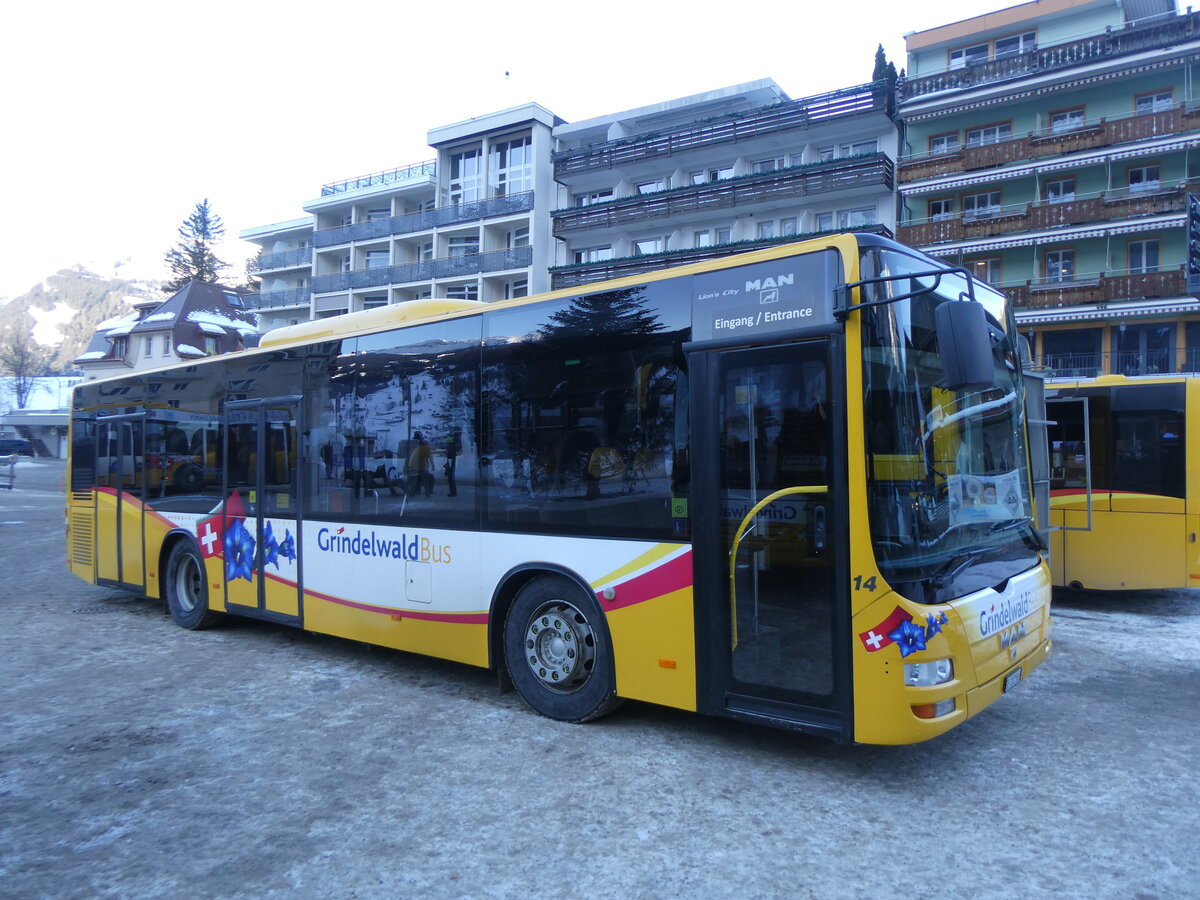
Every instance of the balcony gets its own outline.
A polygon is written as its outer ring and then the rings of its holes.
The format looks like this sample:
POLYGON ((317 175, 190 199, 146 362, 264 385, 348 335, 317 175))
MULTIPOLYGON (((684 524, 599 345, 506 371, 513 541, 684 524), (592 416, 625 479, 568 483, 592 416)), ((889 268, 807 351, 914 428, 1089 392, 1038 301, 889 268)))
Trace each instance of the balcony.
POLYGON ((1143 352, 1044 354, 1034 360, 1033 369, 1049 378, 1091 378, 1106 374, 1147 375, 1170 373, 1200 373, 1200 349, 1192 347, 1178 350, 1150 350, 1143 352))
POLYGON ((1186 296, 1186 280, 1184 270, 1181 266, 1173 269, 1162 268, 1156 272, 1133 273, 1122 270, 1077 276, 1061 280, 1033 279, 1022 284, 998 284, 1002 291, 1010 298, 1017 309, 1049 309, 1072 306, 1161 297, 1186 296))
MULTIPOLYGON (((714 246, 687 249, 550 268, 553 290, 579 287, 621 277, 645 274, 692 263, 700 262, 777 245, 805 240, 832 232, 815 232, 767 240, 752 240, 714 246)), ((879 234, 889 238, 893 235, 885 225, 867 225, 852 230, 856 232, 879 234)))
POLYGON ((1033 232, 1065 226, 1122 221, 1136 217, 1180 213, 1186 210, 1188 188, 1180 185, 1152 192, 1121 189, 1089 195, 1079 195, 1076 199, 1060 202, 1041 201, 1008 205, 996 208, 994 213, 987 215, 968 215, 960 213, 944 218, 922 220, 897 227, 897 240, 915 247, 928 248, 935 252, 937 244, 1026 232, 1033 232))
POLYGON ((554 211, 553 226, 555 237, 583 230, 621 227, 640 222, 752 205, 779 199, 790 199, 867 186, 879 186, 890 191, 894 182, 894 168, 891 159, 881 152, 806 165, 642 195, 634 195, 588 206, 554 211))
POLYGON ((436 159, 357 177, 349 180, 324 185, 321 190, 321 196, 327 196, 372 187, 412 180, 424 176, 431 179, 436 177, 436 159))
POLYGON ((532 265, 532 247, 516 248, 375 267, 315 276, 312 287, 313 293, 327 293, 425 281, 440 278, 465 277, 484 273, 526 268, 532 265))
POLYGON ((292 268, 311 265, 312 259, 312 248, 302 248, 263 254, 248 262, 248 270, 261 272, 268 270, 292 268))
POLYGON ((308 306, 312 295, 307 288, 285 290, 269 291, 256 294, 244 295, 244 301, 247 308, 254 309, 265 309, 304 306, 308 306))
POLYGON ((962 67, 925 76, 904 79, 898 84, 901 103, 943 91, 962 90, 1007 82, 1030 76, 1101 62, 1151 50, 1163 50, 1200 37, 1200 13, 1190 13, 1109 30, 1101 34, 1005 57, 986 60, 962 67))
POLYGON ((795 100, 743 114, 732 114, 694 123, 681 128, 589 145, 585 147, 554 153, 553 158, 555 179, 583 172, 610 169, 640 161, 669 157, 679 153, 724 144, 730 144, 798 128, 806 128, 835 119, 868 113, 894 114, 893 95, 886 81, 881 80, 833 92, 795 100))
POLYGON ((452 225, 525 212, 533 208, 534 196, 532 191, 448 206, 360 223, 314 231, 313 247, 320 248, 430 230, 436 227, 452 225))
POLYGON ((1029 132, 1006 141, 962 147, 951 153, 936 155, 922 154, 907 157, 899 163, 899 180, 901 184, 993 167, 1015 162, 1060 156, 1065 153, 1106 147, 1142 140, 1192 132, 1200 129, 1200 109, 1177 106, 1168 110, 1116 118, 1100 118, 1077 129, 1059 132, 1044 131, 1029 132))

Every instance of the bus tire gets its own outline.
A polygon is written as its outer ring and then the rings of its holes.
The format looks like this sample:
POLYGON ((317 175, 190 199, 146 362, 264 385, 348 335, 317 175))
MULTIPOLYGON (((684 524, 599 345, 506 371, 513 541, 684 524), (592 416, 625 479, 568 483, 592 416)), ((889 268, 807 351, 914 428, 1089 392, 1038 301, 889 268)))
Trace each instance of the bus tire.
POLYGON ((165 568, 164 586, 168 610, 172 618, 180 626, 192 631, 212 627, 223 620, 224 614, 209 609, 207 576, 202 556, 197 546, 191 541, 183 540, 176 543, 169 554, 165 568))
POLYGON ((580 723, 600 718, 621 704, 615 693, 615 676, 612 649, 603 614, 595 600, 572 581, 562 576, 548 575, 535 578, 518 592, 505 618, 504 631, 504 656, 509 675, 522 700, 534 711, 556 720, 580 723))

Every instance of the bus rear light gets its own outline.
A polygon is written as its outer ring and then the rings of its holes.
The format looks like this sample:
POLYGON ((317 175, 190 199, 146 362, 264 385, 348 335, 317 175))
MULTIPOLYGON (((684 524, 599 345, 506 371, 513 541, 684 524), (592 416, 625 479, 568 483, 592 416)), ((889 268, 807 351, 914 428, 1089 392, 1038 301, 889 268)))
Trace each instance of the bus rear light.
POLYGON ((952 659, 947 658, 918 663, 905 663, 904 668, 905 685, 923 687, 944 684, 953 678, 954 672, 952 659))
POLYGON ((924 719, 931 719, 943 716, 956 710, 956 701, 954 697, 937 703, 914 705, 911 708, 914 716, 924 719))

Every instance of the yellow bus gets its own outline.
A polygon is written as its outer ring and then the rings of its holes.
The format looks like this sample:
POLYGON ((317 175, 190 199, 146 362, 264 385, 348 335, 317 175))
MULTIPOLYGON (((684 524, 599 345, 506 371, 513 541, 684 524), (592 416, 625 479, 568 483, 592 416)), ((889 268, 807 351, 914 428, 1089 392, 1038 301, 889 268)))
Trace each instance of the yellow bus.
POLYGON ((491 305, 450 299, 417 301, 284 328, 265 335, 257 349, 78 386, 73 401, 68 516, 69 568, 83 579, 162 599, 178 625, 197 630, 235 614, 493 669, 534 711, 566 722, 591 720, 629 699, 865 743, 912 743, 941 734, 977 713, 1029 675, 1050 653, 1049 573, 1032 513, 1021 365, 1006 297, 957 270, 878 236, 844 234, 491 305))
POLYGON ((1188 460, 1187 446, 1197 447, 1197 439, 1189 440, 1188 423, 1200 422, 1200 378, 1181 374, 1144 376, 1109 375, 1083 379, 1049 379, 1045 387, 1049 436, 1051 503, 1051 572, 1055 586, 1105 590, 1182 588, 1200 586, 1200 466, 1188 460))

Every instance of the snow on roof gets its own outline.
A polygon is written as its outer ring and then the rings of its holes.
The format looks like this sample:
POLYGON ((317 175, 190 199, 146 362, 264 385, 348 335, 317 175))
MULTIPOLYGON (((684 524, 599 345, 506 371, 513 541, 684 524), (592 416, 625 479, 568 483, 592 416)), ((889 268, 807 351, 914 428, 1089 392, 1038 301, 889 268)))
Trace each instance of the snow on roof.
POLYGON ((103 331, 125 323, 129 323, 131 327, 137 320, 137 313, 131 313, 121 316, 114 317, 101 322, 97 327, 97 331, 103 331))
POLYGON ((214 325, 244 333, 258 331, 253 324, 245 321, 234 319, 228 316, 211 311, 195 310, 187 314, 187 320, 201 326, 203 331, 203 325, 214 325))
POLYGON ((75 358, 78 360, 84 360, 103 359, 107 354, 103 351, 88 351, 75 358))
POLYGON ((210 322, 200 322, 198 324, 201 331, 206 334, 217 335, 224 335, 228 333, 224 327, 210 322))
POLYGON ((154 313, 141 320, 141 324, 143 324, 155 321, 166 321, 174 319, 175 315, 174 313, 167 312, 163 313, 154 313))
POLYGON ((180 344, 175 347, 176 352, 181 355, 189 355, 202 357, 206 355, 204 351, 197 348, 191 345, 184 344, 180 344))

